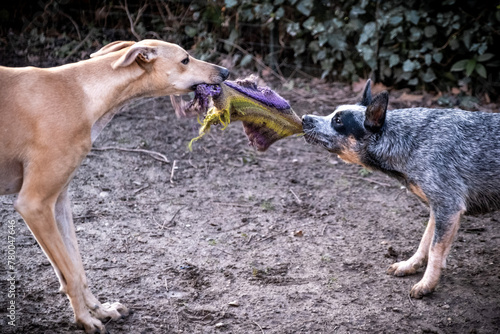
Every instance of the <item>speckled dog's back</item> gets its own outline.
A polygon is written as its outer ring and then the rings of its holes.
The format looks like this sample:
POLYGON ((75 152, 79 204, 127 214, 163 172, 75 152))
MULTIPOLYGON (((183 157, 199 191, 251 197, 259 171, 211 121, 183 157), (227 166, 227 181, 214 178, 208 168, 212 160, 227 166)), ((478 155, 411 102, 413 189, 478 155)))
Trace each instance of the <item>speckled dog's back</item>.
POLYGON ((417 252, 408 260, 393 264, 387 271, 391 274, 402 276, 412 274, 427 263, 427 268, 421 281, 412 288, 411 295, 418 298, 433 291, 438 282, 441 270, 446 265, 446 259, 459 226, 460 216, 464 213, 480 213, 500 209, 500 115, 481 112, 470 112, 452 109, 411 108, 387 111, 388 95, 385 91, 372 99, 369 80, 359 105, 340 105, 331 115, 324 117, 307 115, 303 117, 303 128, 308 142, 321 145, 344 160, 383 172, 397 179, 430 206, 431 212, 429 222, 417 252))

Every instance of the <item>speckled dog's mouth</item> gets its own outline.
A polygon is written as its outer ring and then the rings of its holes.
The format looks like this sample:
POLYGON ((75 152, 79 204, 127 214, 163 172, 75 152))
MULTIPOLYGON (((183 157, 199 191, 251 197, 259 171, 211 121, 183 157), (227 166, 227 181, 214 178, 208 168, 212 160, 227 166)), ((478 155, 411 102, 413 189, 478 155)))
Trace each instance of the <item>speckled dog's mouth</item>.
POLYGON ((305 130, 304 133, 304 137, 307 143, 311 144, 315 144, 318 145, 318 144, 323 145, 323 144, 318 138, 317 134, 313 131, 309 131, 305 130))

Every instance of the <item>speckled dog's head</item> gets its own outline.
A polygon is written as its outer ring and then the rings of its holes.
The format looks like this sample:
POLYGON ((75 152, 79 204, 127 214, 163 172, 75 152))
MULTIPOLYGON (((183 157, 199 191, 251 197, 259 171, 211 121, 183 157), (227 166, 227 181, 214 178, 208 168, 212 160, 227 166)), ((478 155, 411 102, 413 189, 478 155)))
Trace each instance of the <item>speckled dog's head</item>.
POLYGON ((304 115, 302 119, 303 128, 307 142, 321 145, 329 151, 336 154, 342 159, 347 162, 364 165, 363 150, 364 144, 369 141, 371 137, 380 133, 384 127, 386 113, 388 102, 388 92, 383 92, 373 98, 371 94, 371 82, 368 80, 365 87, 362 98, 359 104, 351 105, 341 105, 331 114, 325 117, 310 115, 304 115))

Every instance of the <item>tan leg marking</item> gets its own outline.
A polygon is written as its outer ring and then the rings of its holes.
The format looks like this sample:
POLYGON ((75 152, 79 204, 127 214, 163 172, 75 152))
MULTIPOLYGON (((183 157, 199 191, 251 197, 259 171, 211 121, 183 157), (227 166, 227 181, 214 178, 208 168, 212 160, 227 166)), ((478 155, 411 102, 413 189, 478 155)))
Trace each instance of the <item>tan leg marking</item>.
POLYGON ((435 219, 433 211, 431 210, 430 218, 423 236, 421 240, 420 244, 415 254, 409 259, 405 261, 398 262, 393 264, 388 268, 387 273, 396 276, 405 276, 415 274, 419 268, 423 267, 427 262, 430 247, 434 233, 435 227, 435 219))
POLYGON ((410 296, 414 298, 422 298, 423 296, 432 292, 438 284, 441 273, 441 269, 446 267, 446 259, 450 251, 452 243, 455 237, 459 227, 460 219, 462 212, 459 212, 450 218, 449 224, 450 224, 449 230, 442 236, 441 240, 430 247, 429 258, 427 267, 423 277, 418 283, 413 286, 410 292, 410 296))
POLYGON ((409 188, 409 190, 417 196, 423 201, 426 203, 428 203, 428 200, 426 196, 420 187, 416 185, 412 184, 410 184, 408 188, 409 188))

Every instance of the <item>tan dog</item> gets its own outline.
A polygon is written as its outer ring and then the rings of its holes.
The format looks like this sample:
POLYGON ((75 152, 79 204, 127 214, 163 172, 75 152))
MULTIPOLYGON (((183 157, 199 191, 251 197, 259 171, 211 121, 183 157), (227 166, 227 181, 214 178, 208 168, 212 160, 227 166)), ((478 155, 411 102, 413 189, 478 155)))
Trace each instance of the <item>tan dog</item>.
POLYGON ((103 128, 123 104, 134 98, 180 94, 191 92, 198 83, 217 84, 225 80, 229 73, 227 69, 191 58, 186 51, 177 45, 155 40, 144 40, 139 43, 122 41, 111 43, 92 55, 91 59, 53 68, 43 69, 31 67, 21 68, 0 67, 0 172, 0 195, 19 193, 14 207, 21 215, 52 264, 61 284, 60 290, 68 295, 77 323, 82 325, 87 333, 106 332, 101 320, 111 318, 115 320, 127 314, 127 308, 118 303, 102 304, 96 299, 89 289, 77 243, 68 194, 68 185, 78 167, 91 148, 93 142, 103 128))

